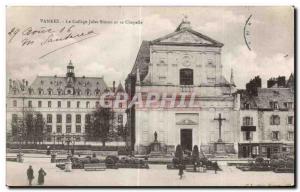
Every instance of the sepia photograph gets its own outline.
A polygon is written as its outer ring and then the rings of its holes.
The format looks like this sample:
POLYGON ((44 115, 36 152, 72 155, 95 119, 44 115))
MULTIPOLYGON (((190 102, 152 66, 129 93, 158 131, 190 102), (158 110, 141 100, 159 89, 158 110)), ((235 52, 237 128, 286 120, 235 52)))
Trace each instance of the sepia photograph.
POLYGON ((291 6, 6 6, 6 126, 5 130, 6 170, 6 186, 11 187, 223 187, 296 187, 296 145, 295 88, 296 84, 295 63, 295 7, 291 6))

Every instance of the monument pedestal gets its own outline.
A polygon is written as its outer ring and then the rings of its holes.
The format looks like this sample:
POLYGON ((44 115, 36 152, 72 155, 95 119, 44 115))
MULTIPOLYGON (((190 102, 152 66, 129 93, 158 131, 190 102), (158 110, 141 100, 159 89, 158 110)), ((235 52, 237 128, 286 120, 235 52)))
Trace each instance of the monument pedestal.
POLYGON ((72 162, 70 157, 67 157, 67 162, 65 164, 65 172, 71 172, 72 170, 72 162))
POLYGON ((223 154, 221 155, 226 154, 226 149, 225 144, 222 140, 218 140, 215 144, 214 142, 214 147, 216 155, 217 154, 223 154))
POLYGON ((165 149, 164 151, 163 145, 160 142, 156 141, 154 141, 150 146, 150 150, 149 157, 165 157, 169 155, 167 154, 165 149))

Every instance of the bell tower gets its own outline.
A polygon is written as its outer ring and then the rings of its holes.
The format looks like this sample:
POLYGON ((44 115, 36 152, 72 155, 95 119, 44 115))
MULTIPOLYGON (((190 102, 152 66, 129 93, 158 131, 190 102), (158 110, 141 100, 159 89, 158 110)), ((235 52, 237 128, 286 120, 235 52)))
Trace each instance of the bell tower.
POLYGON ((67 66, 67 74, 66 72, 67 83, 65 89, 65 94, 69 95, 73 95, 74 93, 74 88, 75 78, 74 67, 71 60, 70 60, 69 64, 67 66))
POLYGON ((69 84, 73 84, 74 82, 75 75, 74 71, 74 67, 71 60, 70 60, 69 64, 67 66, 67 74, 66 72, 67 79, 67 83, 69 84))

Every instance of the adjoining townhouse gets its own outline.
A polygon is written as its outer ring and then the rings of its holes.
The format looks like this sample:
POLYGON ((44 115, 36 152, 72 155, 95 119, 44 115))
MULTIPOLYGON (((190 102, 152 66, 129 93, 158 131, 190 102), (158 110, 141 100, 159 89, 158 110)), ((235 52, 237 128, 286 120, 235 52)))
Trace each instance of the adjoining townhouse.
POLYGON ((270 158, 272 154, 281 153, 294 153, 294 77, 292 73, 290 77, 286 83, 285 78, 281 77, 275 79, 273 78, 268 81, 268 88, 261 88, 261 79, 257 77, 250 81, 246 90, 239 90, 241 97, 240 122, 240 128, 239 157, 261 156, 270 158))
MULTIPOLYGON (((60 141, 62 135, 71 135, 76 139, 76 143, 79 144, 85 142, 85 126, 91 119, 91 112, 95 111, 97 106, 99 105, 101 95, 106 92, 111 91, 116 92, 124 92, 121 82, 116 90, 115 85, 111 88, 106 85, 103 77, 76 77, 74 71, 74 67, 71 60, 67 66, 67 72, 65 76, 37 76, 33 83, 29 85, 27 81, 9 80, 7 99, 7 132, 8 138, 12 138, 18 134, 15 125, 26 115, 28 111, 38 112, 42 117, 45 120, 47 136, 44 141, 52 142, 54 138, 53 135, 57 135, 56 141, 60 141)), ((124 127, 126 122, 126 117, 125 113, 126 107, 125 105, 116 110, 115 118, 119 127, 124 127)))

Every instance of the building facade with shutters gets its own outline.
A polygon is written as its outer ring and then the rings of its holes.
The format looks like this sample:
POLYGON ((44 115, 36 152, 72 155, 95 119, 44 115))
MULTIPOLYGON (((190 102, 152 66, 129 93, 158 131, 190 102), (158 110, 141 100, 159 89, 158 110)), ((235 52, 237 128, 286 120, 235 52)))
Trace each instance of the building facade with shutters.
MULTIPOLYGON (((55 135, 57 143, 64 137, 62 136, 70 135, 76 140, 76 144, 82 144, 85 142, 85 127, 91 119, 91 114, 100 103, 100 98, 103 93, 108 92, 124 92, 121 82, 117 88, 115 88, 115 83, 113 87, 108 87, 103 78, 104 77, 79 77, 75 76, 74 67, 71 61, 67 66, 67 72, 65 76, 37 76, 35 80, 30 84, 26 81, 9 80, 7 96, 7 136, 16 139, 16 135, 19 134, 17 128, 24 126, 20 120, 21 119, 31 112, 36 113, 41 116, 45 124, 45 126, 43 142, 53 142, 55 135)), ((126 121, 126 105, 124 105, 117 109, 115 115, 116 126, 124 128, 126 121)))
POLYGON ((261 88, 261 83, 257 86, 253 86, 247 90, 240 91, 241 98, 240 121, 240 129, 239 156, 242 157, 258 156, 269 157, 274 154, 279 153, 285 153, 294 154, 294 139, 295 137, 294 132, 295 128, 294 109, 294 78, 292 74, 286 83, 285 81, 279 86, 272 83, 272 86, 268 86, 267 88, 261 88))

